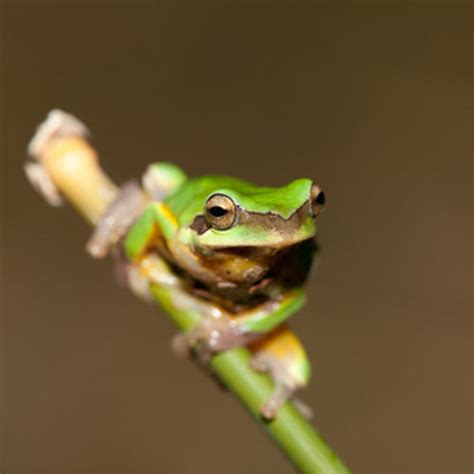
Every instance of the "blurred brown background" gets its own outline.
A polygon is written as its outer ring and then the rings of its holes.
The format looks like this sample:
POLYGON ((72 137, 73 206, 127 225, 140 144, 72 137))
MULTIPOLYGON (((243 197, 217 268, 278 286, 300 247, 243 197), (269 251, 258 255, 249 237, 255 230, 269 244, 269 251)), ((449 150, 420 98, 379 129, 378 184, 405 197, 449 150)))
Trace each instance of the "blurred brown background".
POLYGON ((175 161, 191 174, 220 173, 236 175, 262 184, 279 185, 299 176, 314 177, 328 194, 328 206, 319 226, 323 253, 317 276, 309 285, 310 302, 292 323, 307 345, 316 373, 303 398, 315 408, 317 427, 355 472, 367 474, 468 474, 471 469, 471 294, 472 198, 470 193, 472 145, 472 6, 460 3, 400 3, 339 6, 323 3, 223 2, 201 5, 142 3, 88 2, 71 4, 2 3, 1 138, 2 295, 6 349, 6 421, 3 425, 4 453, 2 474, 290 473, 287 463, 233 399, 220 391, 190 364, 175 358, 168 347, 174 329, 163 314, 115 286, 111 262, 94 262, 83 253, 90 230, 71 209, 52 210, 32 191, 22 172, 26 145, 35 127, 53 106, 78 115, 92 130, 105 167, 118 183, 140 175, 149 161, 175 161))

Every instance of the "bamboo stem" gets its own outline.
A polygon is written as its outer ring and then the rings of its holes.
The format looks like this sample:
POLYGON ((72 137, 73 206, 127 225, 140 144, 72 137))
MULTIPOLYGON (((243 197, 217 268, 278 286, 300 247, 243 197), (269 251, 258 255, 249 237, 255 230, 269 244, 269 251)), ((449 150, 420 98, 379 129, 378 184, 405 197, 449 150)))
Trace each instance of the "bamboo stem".
MULTIPOLYGON (((211 361, 211 366, 216 375, 243 404, 261 427, 270 435, 299 472, 325 474, 349 474, 348 470, 316 432, 308 421, 304 419, 289 401, 283 406, 274 420, 268 422, 261 419, 259 409, 270 396, 273 389, 268 377, 251 370, 249 363, 250 353, 245 347, 216 354, 211 361)), ((40 128, 30 144, 29 151, 47 174, 58 191, 92 224, 96 223, 117 194, 117 188, 99 166, 96 153, 84 138, 85 127, 73 117, 55 110, 40 128)), ((188 330, 199 321, 200 316, 194 312, 185 312, 176 310, 171 301, 167 302, 160 286, 152 285, 152 291, 175 325, 182 330, 188 330)))

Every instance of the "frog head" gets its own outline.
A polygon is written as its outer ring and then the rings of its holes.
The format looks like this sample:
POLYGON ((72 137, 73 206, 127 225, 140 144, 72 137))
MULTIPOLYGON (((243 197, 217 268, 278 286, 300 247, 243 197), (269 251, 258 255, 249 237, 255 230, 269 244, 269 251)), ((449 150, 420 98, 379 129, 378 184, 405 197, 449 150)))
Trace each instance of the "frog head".
POLYGON ((242 247, 251 247, 281 249, 314 237, 316 230, 315 220, 325 205, 325 196, 318 186, 308 179, 298 179, 281 188, 253 187, 217 187, 205 197, 202 209, 193 219, 189 227, 192 232, 194 244, 201 249, 212 249, 242 247))

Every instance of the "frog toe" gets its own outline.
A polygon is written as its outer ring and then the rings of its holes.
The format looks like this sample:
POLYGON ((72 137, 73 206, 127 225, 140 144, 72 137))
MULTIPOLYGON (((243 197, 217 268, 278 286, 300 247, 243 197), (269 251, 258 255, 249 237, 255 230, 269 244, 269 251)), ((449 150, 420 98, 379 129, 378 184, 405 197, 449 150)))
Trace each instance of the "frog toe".
POLYGON ((275 388, 270 398, 264 403, 260 409, 260 413, 262 417, 266 420, 270 421, 276 417, 279 410, 284 404, 288 400, 289 400, 294 393, 295 389, 282 383, 275 383, 275 388))

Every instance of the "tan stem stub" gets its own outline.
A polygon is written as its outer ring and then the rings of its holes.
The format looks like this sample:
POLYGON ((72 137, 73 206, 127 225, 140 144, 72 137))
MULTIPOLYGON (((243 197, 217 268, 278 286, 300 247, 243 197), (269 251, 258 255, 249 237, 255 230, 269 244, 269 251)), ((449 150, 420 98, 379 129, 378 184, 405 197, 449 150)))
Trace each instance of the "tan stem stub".
POLYGON ((114 199, 118 191, 116 186, 103 171, 99 164, 96 152, 89 144, 86 138, 88 134, 87 129, 81 122, 74 117, 58 110, 53 110, 39 127, 28 148, 31 157, 36 160, 44 172, 42 177, 37 172, 33 175, 34 168, 30 166, 25 167, 29 177, 33 182, 37 177, 42 179, 42 185, 38 186, 51 204, 56 203, 55 190, 66 197, 88 221, 95 224, 102 215, 107 207, 114 199))
POLYGON ((72 137, 55 140, 50 146, 45 148, 42 160, 43 165, 47 170, 53 181, 60 191, 89 221, 96 223, 117 194, 117 188, 103 171, 99 165, 96 153, 83 137, 72 137))

